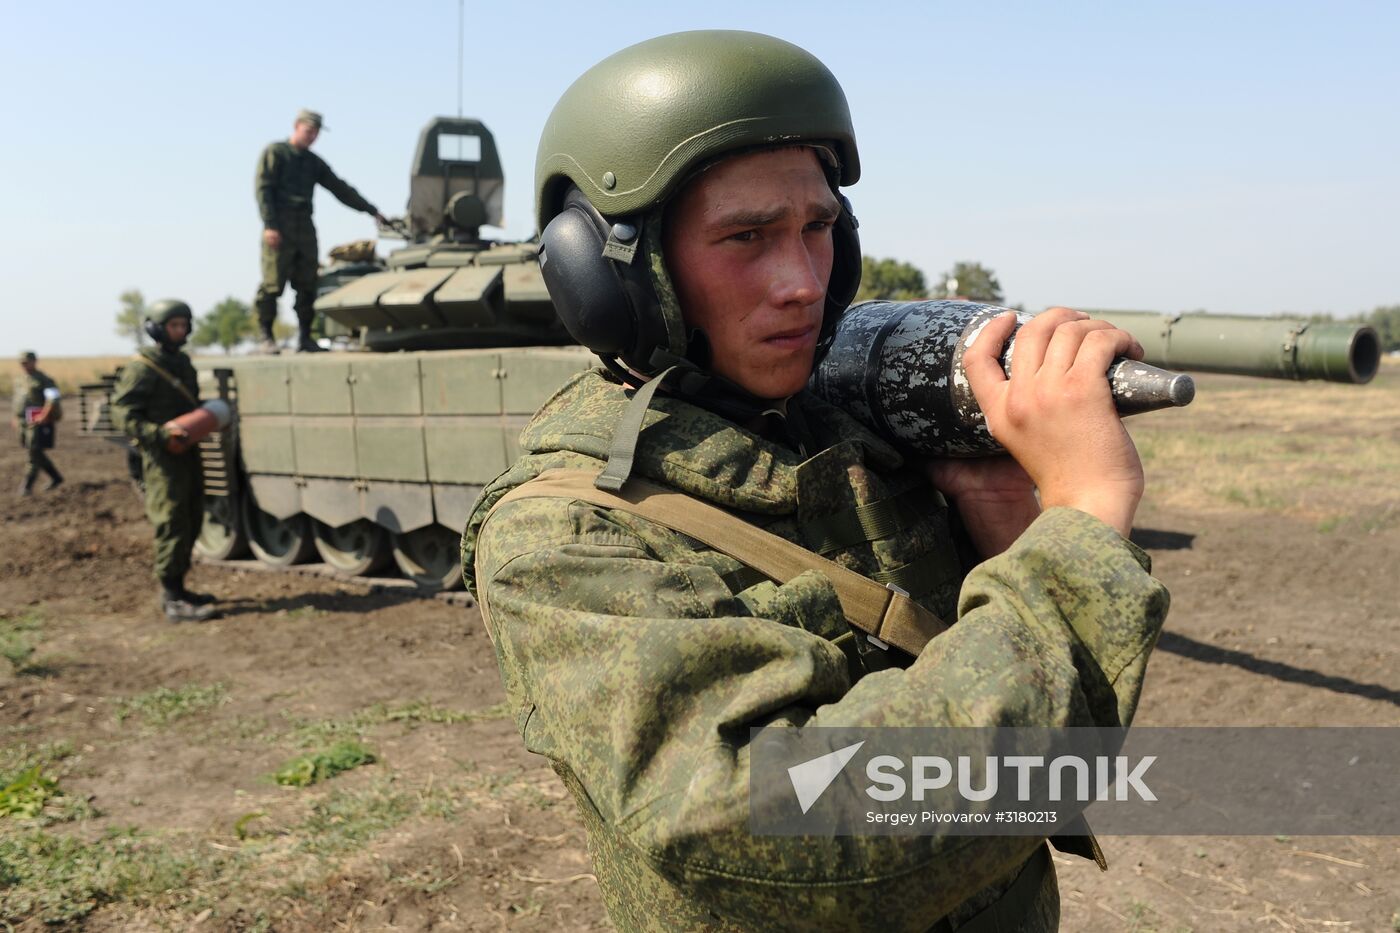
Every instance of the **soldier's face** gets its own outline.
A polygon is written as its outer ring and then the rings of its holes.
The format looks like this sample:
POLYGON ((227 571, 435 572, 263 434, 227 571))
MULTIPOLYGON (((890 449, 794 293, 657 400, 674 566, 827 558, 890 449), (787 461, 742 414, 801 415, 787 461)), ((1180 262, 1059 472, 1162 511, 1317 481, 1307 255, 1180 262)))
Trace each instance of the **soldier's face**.
POLYGON ((319 128, 308 122, 299 121, 294 124, 293 132, 289 141, 298 149, 307 149, 315 142, 319 135, 319 128))
POLYGON ((803 148, 784 148, 741 155, 722 161, 691 181, 668 207, 663 244, 669 273, 676 288, 687 327, 703 329, 713 349, 711 369, 762 399, 782 399, 801 391, 811 372, 833 260, 832 225, 840 211, 814 151, 803 148))
POLYGON ((20 365, 25 373, 32 375, 36 368, 36 363, 27 359, 25 360, 21 360, 20 365))
POLYGON ((171 343, 177 346, 182 345, 187 339, 190 329, 190 321, 184 317, 172 317, 164 326, 167 337, 171 343))

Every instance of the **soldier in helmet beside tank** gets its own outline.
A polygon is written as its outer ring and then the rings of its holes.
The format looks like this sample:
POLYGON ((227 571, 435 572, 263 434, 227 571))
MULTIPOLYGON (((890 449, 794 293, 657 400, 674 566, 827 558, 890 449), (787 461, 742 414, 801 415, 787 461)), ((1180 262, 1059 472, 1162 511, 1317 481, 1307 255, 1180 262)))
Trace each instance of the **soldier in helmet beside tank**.
POLYGON ((322 158, 309 151, 323 127, 321 113, 303 109, 297 114, 290 138, 267 145, 258 160, 255 184, 256 198, 263 226, 261 246, 262 280, 254 300, 261 333, 261 350, 271 353, 279 352, 273 329, 279 297, 289 281, 296 295, 294 304, 299 330, 297 347, 301 351, 320 350, 311 334, 318 272, 318 244, 312 218, 314 188, 319 183, 349 208, 373 215, 381 225, 386 219, 358 191, 337 176, 322 158))
POLYGON ((141 448, 146 511, 155 531, 154 559, 161 611, 172 621, 201 621, 215 615, 214 597, 187 590, 184 582, 191 563, 191 554, 203 520, 203 477, 197 446, 173 453, 188 436, 181 427, 167 423, 199 407, 197 374, 188 356, 180 349, 188 339, 193 318, 189 305, 177 300, 163 300, 152 306, 144 328, 156 345, 147 347, 125 365, 112 396, 112 421, 141 448))
POLYGON ((31 351, 26 351, 19 356, 24 378, 14 394, 14 425, 19 433, 21 445, 28 451, 28 468, 20 490, 21 495, 30 496, 40 471, 49 477, 48 489, 53 490, 63 482, 63 478, 52 462, 47 452, 54 447, 55 426, 61 415, 60 392, 53 380, 37 368, 37 355, 31 351))
MULTIPOLYGON (((861 257, 850 205, 839 189, 858 180, 860 165, 846 99, 832 74, 806 51, 750 32, 699 32, 660 37, 619 52, 586 72, 557 103, 540 141, 536 183, 544 275, 561 318, 606 366, 575 378, 546 403, 522 434, 523 457, 482 492, 463 537, 464 573, 478 597, 526 747, 549 757, 572 793, 587 830, 596 877, 613 921, 622 930, 876 929, 1045 931, 1058 927, 1058 888, 1044 840, 1026 837, 753 837, 748 830, 750 728, 809 726, 1116 726, 1130 721, 1168 597, 1127 535, 1144 485, 1140 463, 1113 407, 1104 373, 1113 356, 1139 353, 1128 334, 1065 309, 1052 309, 1022 328, 1009 380, 996 358, 1015 321, 999 318, 967 353, 967 376, 996 436, 1016 459, 913 464, 846 414, 803 391, 821 342, 857 290, 861 257), (844 565, 841 573, 807 570, 781 584, 639 510, 638 499, 607 496, 639 480, 684 494, 677 512, 709 510, 735 539, 734 519, 762 526, 783 550, 844 565), (845 616, 836 581, 851 584, 851 572, 907 590, 912 603, 952 625, 906 656, 864 637, 845 616)), ((1102 858, 1089 836, 1054 840, 1067 851, 1102 858)))

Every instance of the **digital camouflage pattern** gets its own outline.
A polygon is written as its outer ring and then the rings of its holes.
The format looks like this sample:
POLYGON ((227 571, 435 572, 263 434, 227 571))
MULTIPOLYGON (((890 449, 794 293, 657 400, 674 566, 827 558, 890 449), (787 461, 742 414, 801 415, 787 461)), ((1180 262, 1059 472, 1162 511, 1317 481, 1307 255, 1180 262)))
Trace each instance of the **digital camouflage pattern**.
POLYGON ((264 229, 278 230, 282 237, 280 248, 274 249, 263 242, 261 246, 262 280, 254 301, 261 323, 269 326, 276 315, 276 302, 289 280, 296 294, 295 307, 299 320, 310 322, 314 309, 318 260, 318 246, 312 218, 314 189, 318 183, 351 209, 371 214, 377 209, 355 189, 336 175, 324 160, 310 150, 299 149, 284 140, 268 145, 259 158, 255 181, 255 193, 264 229))
MULTIPOLYGON (((1041 842, 1017 837, 754 838, 748 832, 749 728, 806 726, 1120 725, 1132 719, 1149 653, 1168 609, 1167 591, 1149 575, 1147 556, 1094 517, 1071 509, 1050 509, 1008 551, 919 596, 921 604, 958 622, 903 670, 880 651, 857 652, 830 582, 813 572, 782 586, 749 580, 735 560, 631 514, 558 499, 526 499, 504 504, 483 528, 482 521, 502 494, 549 468, 600 468, 628 395, 598 370, 577 377, 543 407, 521 437, 525 456, 484 491, 463 535, 463 574, 489 614, 504 684, 527 749, 549 757, 574 796, 587 829, 596 876, 613 920, 622 929, 930 929, 945 916, 960 923, 994 901, 1041 842)), ((816 455, 806 458, 691 404, 664 396, 653 403, 641 436, 635 473, 713 502, 806 547, 838 516, 926 481, 894 451, 842 412, 804 394, 793 400, 792 420, 806 423, 816 455)), ((847 545, 825 556, 867 575, 934 555, 951 556, 948 515, 935 499, 891 538, 847 545)), ((1058 923, 1058 896, 1051 870, 1022 929, 1054 930, 1058 923)))
POLYGON ((134 360, 125 365, 112 395, 112 423, 136 442, 142 454, 146 512, 155 532, 155 577, 163 583, 182 579, 189 570, 191 553, 201 527, 203 515, 202 469, 197 446, 181 454, 173 454, 165 449, 166 434, 161 427, 171 419, 195 409, 198 396, 197 374, 188 356, 179 350, 167 351, 155 346, 141 349, 140 355, 176 378, 189 391, 189 398, 151 367, 134 360))
MULTIPOLYGON (((31 373, 25 373, 17 384, 13 399, 13 415, 20 425, 20 445, 27 450, 28 466, 24 483, 25 490, 31 488, 40 472, 46 473, 55 484, 60 481, 61 476, 49 457, 44 446, 38 442, 37 434, 24 420, 24 411, 29 408, 42 408, 46 405, 45 390, 56 388, 56 383, 42 371, 36 369, 31 373)), ((61 411, 60 402, 53 402, 54 410, 61 411)), ((49 433, 50 443, 53 435, 49 433)))

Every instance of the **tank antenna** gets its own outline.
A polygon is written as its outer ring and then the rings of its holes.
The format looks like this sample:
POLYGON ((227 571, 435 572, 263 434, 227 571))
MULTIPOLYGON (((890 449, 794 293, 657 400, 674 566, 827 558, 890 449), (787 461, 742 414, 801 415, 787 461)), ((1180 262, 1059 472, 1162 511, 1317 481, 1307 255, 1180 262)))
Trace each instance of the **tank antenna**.
POLYGON ((457 109, 459 120, 463 115, 463 70, 464 48, 463 38, 464 34, 464 0, 459 0, 459 33, 457 71, 458 69, 458 92, 457 109))

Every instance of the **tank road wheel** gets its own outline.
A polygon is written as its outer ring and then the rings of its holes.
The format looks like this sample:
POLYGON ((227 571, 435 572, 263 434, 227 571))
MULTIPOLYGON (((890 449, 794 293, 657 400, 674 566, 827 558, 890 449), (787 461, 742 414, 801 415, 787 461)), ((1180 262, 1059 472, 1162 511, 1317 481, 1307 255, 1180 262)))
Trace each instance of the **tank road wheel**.
POLYGON ((249 549, 240 508, 230 496, 206 496, 204 498, 204 514, 200 533, 195 546, 201 556, 215 560, 229 560, 244 557, 249 549))
POLYGON ((389 532, 366 518, 338 527, 333 527, 313 519, 314 540, 316 549, 324 561, 337 571, 354 576, 368 575, 386 566, 390 559, 389 532))
POLYGON ((251 496, 247 494, 242 501, 243 524, 246 531, 249 545, 257 559, 272 566, 283 567, 305 562, 310 558, 315 549, 309 518, 301 513, 286 519, 279 519, 261 510, 251 496))
POLYGON ((392 535, 393 556, 402 573, 423 589, 436 591, 457 589, 463 585, 460 563, 460 534, 441 525, 433 524, 410 532, 392 535))

